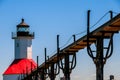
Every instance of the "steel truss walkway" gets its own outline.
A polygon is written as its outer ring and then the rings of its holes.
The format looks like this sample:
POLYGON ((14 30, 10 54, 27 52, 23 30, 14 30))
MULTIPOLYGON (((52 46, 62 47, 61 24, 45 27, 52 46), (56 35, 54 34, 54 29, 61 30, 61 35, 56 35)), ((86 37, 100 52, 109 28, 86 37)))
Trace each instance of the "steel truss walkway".
MULTIPOLYGON (((51 65, 53 64, 51 63, 56 64, 58 64, 58 67, 61 69, 63 69, 63 71, 63 72, 67 74, 66 72, 64 72, 65 68, 66 70, 65 66, 67 66, 61 62, 63 61, 60 62, 60 60, 65 59, 65 60, 70 58, 65 58, 66 55, 74 55, 73 57, 74 57, 73 59, 75 59, 75 57, 76 52, 77 52, 82 49, 87 48, 85 47, 89 48, 89 44, 90 45, 94 43, 95 45, 97 41, 98 43, 98 38, 101 37, 102 37, 103 40, 105 38, 110 39, 113 35, 114 33, 118 33, 120 30, 120 14, 118 14, 118 15, 114 17, 110 20, 99 27, 93 31, 91 32, 89 32, 89 36, 87 35, 86 35, 82 37, 77 40, 73 40, 75 41, 69 45, 61 50, 59 48, 59 35, 58 38, 58 45, 57 49, 58 49, 57 53, 56 53, 51 57, 39 66, 38 67, 36 70, 32 71, 33 72, 29 74, 25 77, 24 78, 23 80, 45 80, 45 74, 48 74, 46 73, 51 74, 49 73, 47 73, 50 71, 46 72, 48 71, 44 69, 49 69, 47 68, 51 67, 50 70, 53 75, 53 79, 52 77, 51 80, 54 80, 55 76, 54 75, 55 75, 54 70, 57 70, 53 68, 53 74, 52 72, 52 67, 55 67, 51 65), (40 77, 40 79, 36 78, 36 75, 40 77)), ((68 70, 71 70, 75 67, 76 63, 76 60, 73 61, 75 62, 73 66, 73 62, 72 60, 72 64, 66 67, 70 67, 71 65, 71 69, 68 70)), ((70 75, 71 71, 68 71, 68 73, 69 74, 64 76, 68 76, 70 75)), ((89 55, 93 57, 94 58, 96 58, 91 54, 89 52, 89 55)), ((102 57, 102 63, 104 58, 105 57, 102 57)), ((71 63, 69 60, 68 63, 65 64, 67 64, 71 63)), ((69 78, 65 80, 70 80, 69 77, 67 77, 69 78)), ((93 59, 93 60, 97 60, 98 59, 93 59)), ((99 80, 103 80, 101 79, 96 79, 99 80)), ((57 76, 57 73, 56 74, 57 76)))

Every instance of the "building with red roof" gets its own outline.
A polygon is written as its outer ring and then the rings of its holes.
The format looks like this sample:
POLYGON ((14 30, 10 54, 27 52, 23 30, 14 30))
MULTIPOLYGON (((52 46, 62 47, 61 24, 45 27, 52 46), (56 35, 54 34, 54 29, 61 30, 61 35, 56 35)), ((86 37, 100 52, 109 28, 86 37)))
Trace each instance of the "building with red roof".
POLYGON ((24 20, 23 18, 21 23, 17 25, 17 31, 16 33, 12 33, 12 39, 14 39, 15 43, 15 59, 6 70, 3 74, 3 80, 17 80, 23 78, 23 76, 24 76, 29 73, 38 66, 37 65, 33 60, 32 57, 32 39, 34 39, 34 33, 31 33, 29 30, 29 25, 27 25, 24 21, 24 20))

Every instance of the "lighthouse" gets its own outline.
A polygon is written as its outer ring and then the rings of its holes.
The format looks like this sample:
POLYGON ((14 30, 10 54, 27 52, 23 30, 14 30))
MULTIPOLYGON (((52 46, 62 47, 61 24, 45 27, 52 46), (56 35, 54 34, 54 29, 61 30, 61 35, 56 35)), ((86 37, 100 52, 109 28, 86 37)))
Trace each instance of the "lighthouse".
POLYGON ((22 78, 27 74, 31 72, 32 70, 36 68, 37 64, 33 61, 32 56, 32 39, 34 39, 34 32, 30 32, 30 26, 25 23, 24 20, 25 19, 22 19, 20 25, 19 23, 16 27, 16 32, 14 33, 12 33, 12 39, 14 39, 14 49, 15 47, 14 52, 15 54, 14 59, 14 60, 6 70, 3 74, 3 80, 18 80, 22 78))

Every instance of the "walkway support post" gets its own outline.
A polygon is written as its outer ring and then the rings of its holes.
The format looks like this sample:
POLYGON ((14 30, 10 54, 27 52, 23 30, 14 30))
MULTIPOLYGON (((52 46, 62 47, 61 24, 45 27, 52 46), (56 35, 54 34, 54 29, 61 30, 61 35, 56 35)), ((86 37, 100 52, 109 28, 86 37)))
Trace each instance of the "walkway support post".
MULTIPOLYGON (((73 69, 75 68, 76 64, 76 53, 75 52, 71 53, 68 52, 70 51, 66 51, 64 54, 64 52, 60 52, 59 43, 59 35, 57 35, 57 53, 58 65, 60 69, 62 69, 65 79, 66 80, 70 80, 70 75, 73 69), (72 60, 70 60, 71 57, 72 60), (62 57, 64 58, 61 58, 62 57)), ((74 42, 75 40, 75 34, 74 36, 74 42)))
MULTIPOLYGON (((87 50, 88 54, 92 59, 96 67, 96 80, 104 80, 104 64, 105 64, 107 59, 110 58, 113 52, 113 37, 114 33, 105 31, 102 32, 101 30, 101 33, 102 35, 97 36, 93 36, 91 32, 90 34, 90 28, 89 30, 90 24, 90 10, 88 10, 87 17, 87 50), (91 41, 91 39, 95 39, 97 41, 94 42, 95 44, 96 51, 93 51, 93 47, 92 49, 90 44, 89 44, 91 41), (104 34, 105 33, 111 33, 113 34, 109 37, 106 37, 104 34), (106 39, 110 40, 106 43, 108 43, 108 46, 106 46, 104 45, 105 39, 106 39)), ((113 14, 112 13, 110 10, 110 18, 112 19, 113 14)))
POLYGON ((57 63, 51 61, 50 63, 49 59, 49 55, 48 57, 48 61, 47 58, 47 51, 45 47, 45 74, 49 74, 48 75, 50 79, 51 80, 55 80, 56 76, 57 75, 58 75, 60 71, 59 72, 59 68, 57 64, 57 63), (48 67, 47 68, 47 66, 48 66, 48 67))

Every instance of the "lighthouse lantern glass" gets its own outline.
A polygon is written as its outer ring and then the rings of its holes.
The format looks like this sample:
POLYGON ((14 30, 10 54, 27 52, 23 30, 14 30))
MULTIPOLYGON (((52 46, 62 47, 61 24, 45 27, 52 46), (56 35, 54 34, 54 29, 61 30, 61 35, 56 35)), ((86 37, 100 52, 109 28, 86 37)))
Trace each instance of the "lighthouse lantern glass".
POLYGON ((20 27, 16 30, 19 32, 29 32, 29 28, 27 27, 20 27))

